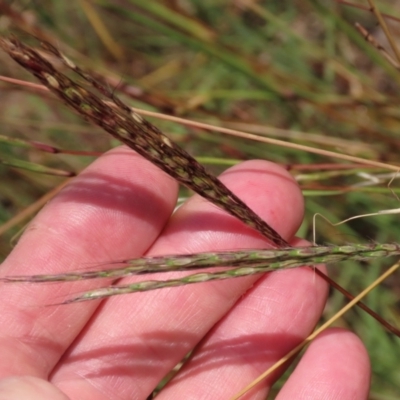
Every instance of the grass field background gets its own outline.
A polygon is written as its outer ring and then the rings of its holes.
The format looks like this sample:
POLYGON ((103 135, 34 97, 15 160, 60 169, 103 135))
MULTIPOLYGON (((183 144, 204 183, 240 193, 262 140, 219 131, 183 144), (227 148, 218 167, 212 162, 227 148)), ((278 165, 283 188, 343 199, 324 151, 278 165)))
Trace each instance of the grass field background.
MULTIPOLYGON (((132 106, 295 143, 391 164, 398 165, 400 120, 399 97, 400 74, 395 55, 383 30, 367 1, 342 2, 326 1, 210 1, 73 0, 67 1, 0 1, 0 33, 13 33, 28 43, 35 43, 31 35, 48 40, 79 64, 95 74, 132 106), (361 24, 387 53, 374 47, 355 27, 355 23, 361 24)), ((21 231, 38 210, 67 179, 80 171, 101 153, 119 144, 99 129, 84 122, 51 95, 35 88, 0 81, 0 158, 3 162, 0 168, 0 257, 6 257, 21 231)), ((395 179, 388 188, 389 181, 400 176, 387 169, 360 165, 337 158, 231 136, 154 118, 149 119, 216 174, 231 165, 247 159, 267 159, 285 165, 298 180, 306 198, 306 216, 298 235, 312 240, 313 215, 318 212, 334 223, 355 215, 400 207, 400 189, 395 179)), ((373 368, 371 399, 395 399, 400 390, 400 341, 362 311, 354 308, 336 324, 356 331, 368 348, 373 368)), ((353 221, 336 228, 317 218, 317 243, 341 243, 391 242, 400 241, 399 215, 382 215, 353 221)), ((375 279, 394 260, 381 260, 372 264, 346 263, 330 267, 331 277, 355 295, 375 279)), ((400 325, 399 305, 400 283, 398 275, 390 278, 368 296, 365 303, 394 325, 400 325)), ((400 44, 400 5, 396 2, 379 0, 374 3, 386 17, 393 42, 400 44)), ((32 78, 20 68, 4 53, 0 53, 0 75, 33 82, 32 78)), ((341 295, 333 291, 322 319, 326 319, 347 302, 341 295)), ((183 188, 180 196, 185 197, 190 194, 183 188)))

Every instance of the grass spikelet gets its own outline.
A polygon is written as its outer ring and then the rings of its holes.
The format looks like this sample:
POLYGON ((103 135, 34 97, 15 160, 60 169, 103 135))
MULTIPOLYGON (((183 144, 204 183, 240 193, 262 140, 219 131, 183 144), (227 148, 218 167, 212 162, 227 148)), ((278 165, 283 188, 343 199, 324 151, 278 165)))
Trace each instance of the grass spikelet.
POLYGON ((64 304, 104 298, 112 296, 178 286, 215 280, 221 280, 246 276, 309 265, 336 262, 350 259, 355 260, 369 260, 381 257, 400 255, 400 244, 368 244, 366 245, 320 246, 264 250, 251 250, 202 253, 187 255, 173 255, 164 257, 140 258, 120 262, 126 265, 122 268, 91 271, 76 271, 63 274, 22 276, 10 276, 2 279, 3 282, 35 283, 54 282, 67 282, 91 279, 112 278, 120 278, 132 275, 141 275, 158 272, 183 271, 191 271, 197 269, 205 269, 217 266, 227 268, 226 270, 214 272, 201 272, 180 278, 160 281, 152 280, 139 282, 121 286, 115 285, 91 290, 71 299, 66 300, 64 304))
POLYGON ((179 182, 239 219, 247 225, 258 231, 274 244, 281 248, 289 245, 283 238, 215 177, 207 172, 204 167, 185 151, 163 134, 159 129, 152 125, 114 95, 106 88, 62 54, 53 46, 48 43, 42 43, 42 47, 55 56, 71 69, 83 78, 104 96, 112 101, 112 107, 95 94, 79 85, 65 75, 57 71, 53 65, 32 48, 22 43, 17 38, 0 38, 0 46, 17 62, 36 77, 47 87, 67 104, 86 119, 97 125, 156 165, 179 182))

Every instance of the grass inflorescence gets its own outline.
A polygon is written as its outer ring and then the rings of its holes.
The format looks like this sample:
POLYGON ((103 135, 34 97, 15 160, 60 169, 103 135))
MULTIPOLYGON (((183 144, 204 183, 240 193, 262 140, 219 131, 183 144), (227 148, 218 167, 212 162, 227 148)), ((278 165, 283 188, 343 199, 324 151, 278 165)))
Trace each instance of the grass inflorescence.
POLYGON ((278 233, 269 226, 242 201, 215 177, 207 172, 202 165, 155 127, 126 105, 95 79, 78 67, 49 43, 43 43, 42 47, 50 52, 113 102, 113 107, 107 104, 95 94, 79 85, 70 78, 56 70, 53 65, 32 48, 24 44, 15 38, 0 38, 0 45, 11 57, 40 80, 47 87, 82 116, 99 126, 116 138, 133 149, 176 179, 181 183, 238 218, 246 224, 260 232, 273 243, 279 246, 289 245, 278 233))
POLYGON ((353 244, 341 246, 316 246, 301 248, 292 248, 261 250, 250 250, 214 252, 184 255, 173 255, 161 257, 142 258, 118 262, 124 267, 108 269, 98 269, 91 271, 75 271, 62 274, 22 276, 7 276, 0 281, 11 283, 28 283, 67 282, 91 279, 114 278, 120 278, 133 275, 143 275, 159 272, 182 271, 189 271, 217 267, 227 267, 224 271, 210 272, 202 272, 175 279, 168 279, 157 281, 153 280, 125 285, 114 285, 93 290, 84 293, 76 297, 66 300, 64 304, 90 300, 103 299, 111 296, 159 289, 209 281, 235 278, 257 274, 321 263, 329 263, 347 260, 367 261, 377 258, 400 255, 400 244, 383 244, 357 245, 353 244))

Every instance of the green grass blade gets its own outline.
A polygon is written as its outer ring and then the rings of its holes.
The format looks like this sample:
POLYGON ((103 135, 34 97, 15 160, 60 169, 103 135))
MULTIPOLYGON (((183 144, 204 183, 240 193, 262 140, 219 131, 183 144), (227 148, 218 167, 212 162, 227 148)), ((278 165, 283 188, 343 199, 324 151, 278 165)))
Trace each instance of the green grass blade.
POLYGON ((28 170, 37 173, 56 176, 70 177, 75 176, 75 173, 68 171, 52 168, 42 165, 22 160, 14 159, 0 159, 0 163, 6 165, 16 168, 28 170))

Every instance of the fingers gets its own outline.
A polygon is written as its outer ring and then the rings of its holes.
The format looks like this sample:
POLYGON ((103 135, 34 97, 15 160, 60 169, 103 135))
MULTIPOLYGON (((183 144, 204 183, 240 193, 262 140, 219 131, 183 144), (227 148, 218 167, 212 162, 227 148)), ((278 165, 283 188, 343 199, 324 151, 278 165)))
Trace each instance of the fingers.
POLYGON ((37 400, 43 400, 47 399, 56 400, 69 400, 67 396, 58 390, 55 386, 44 380, 37 378, 27 376, 19 377, 11 377, 0 380, 0 400, 18 400, 22 399, 37 400))
MULTIPOLYGON (((309 268, 299 268, 291 270, 275 272, 264 276, 250 289, 209 333, 197 348, 191 359, 172 382, 158 396, 160 400, 194 396, 194 390, 197 396, 206 398, 212 395, 216 398, 230 398, 239 392, 262 373, 286 354, 304 339, 314 328, 321 315, 327 297, 327 285, 309 268)), ((265 398, 271 386, 283 371, 281 370, 266 379, 251 392, 254 398, 265 398)))
MULTIPOLYGON (((76 343, 52 377, 52 381, 73 399, 83 392, 87 398, 105 399, 109 397, 130 398, 146 398, 166 373, 172 369, 230 309, 245 292, 253 285, 257 277, 201 284, 111 298, 103 304, 101 310, 89 324, 84 334, 76 343)), ((196 195, 175 213, 159 238, 150 251, 149 255, 188 253, 204 251, 268 247, 268 243, 258 234, 216 207, 196 195)), ((221 180, 263 218, 288 239, 295 233, 302 219, 303 206, 302 197, 298 187, 289 174, 277 166, 267 162, 253 161, 244 163, 223 173, 221 180)), ((277 306, 274 295, 275 290, 272 286, 266 293, 271 299, 269 307, 277 306)), ((157 274, 149 279, 166 279, 164 275, 157 274)), ((168 273, 168 278, 182 275, 168 273)), ((313 279, 312 274, 308 274, 308 279, 313 279)), ((239 344, 237 340, 229 343, 239 344)), ((211 368, 208 362, 205 368, 211 368)))
MULTIPOLYGON (((128 257, 141 256, 152 244, 168 219, 175 205, 177 193, 177 184, 157 168, 127 148, 119 148, 106 154, 91 165, 43 209, 27 229, 17 246, 2 266, 1 276, 52 273, 57 273, 84 268, 91 264, 128 257)), ((0 376, 23 374, 46 377, 66 349, 79 333, 98 305, 96 301, 78 305, 46 307, 47 305, 61 302, 70 294, 94 286, 96 282, 83 282, 71 284, 28 285, 16 284, 1 284, 0 301, 2 305, 0 341, 0 376)))
POLYGON ((334 400, 346 399, 363 400, 368 398, 370 375, 370 364, 368 355, 365 348, 359 338, 352 333, 339 329, 331 329, 321 334, 313 341, 294 371, 276 398, 280 400, 298 398, 300 393, 303 399, 315 399, 328 398, 334 400))
MULTIPOLYGON (((317 337, 310 346, 294 371, 278 395, 277 400, 298 398, 300 394, 302 398, 312 399, 329 398, 333 400, 347 398, 358 399, 362 400, 367 398, 370 378, 370 365, 367 352, 361 342, 354 334, 339 329, 330 329, 317 337)), ((62 393, 52 385, 45 381, 30 377, 14 377, 0 381, 0 400, 18 400, 22 398, 28 398, 34 400, 50 399, 55 400, 67 400, 67 396, 62 393)))

